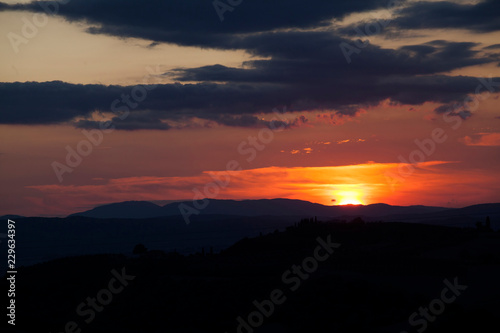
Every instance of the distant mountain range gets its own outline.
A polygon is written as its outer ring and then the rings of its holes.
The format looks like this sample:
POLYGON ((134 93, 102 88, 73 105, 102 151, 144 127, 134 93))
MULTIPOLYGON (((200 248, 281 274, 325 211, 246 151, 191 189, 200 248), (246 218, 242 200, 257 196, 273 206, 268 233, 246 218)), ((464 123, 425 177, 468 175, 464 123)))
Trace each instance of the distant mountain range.
MULTIPOLYGON (((408 206, 395 206, 384 204, 328 206, 301 200, 287 199, 233 200, 226 200, 208 199, 208 204, 191 216, 211 216, 215 215, 237 217, 279 216, 284 217, 309 217, 316 216, 322 220, 335 219, 348 221, 356 217, 362 217, 365 221, 408 222, 463 227, 475 227, 476 222, 484 222, 486 217, 490 216, 492 228, 496 230, 500 229, 500 203, 479 204, 460 208, 450 208, 418 205, 408 206)), ((192 201, 175 202, 166 204, 162 206, 148 201, 127 201, 118 203, 107 204, 85 211, 69 215, 68 217, 86 217, 100 219, 146 219, 166 217, 181 217, 181 212, 178 206, 182 204, 195 209, 192 201)), ((24 217, 16 215, 3 215, 0 219, 18 219, 24 217)))
MULTIPOLYGON (((357 205, 328 206, 301 200, 279 199, 241 200, 243 201, 209 199, 205 208, 199 211, 199 215, 261 216, 313 216, 334 218, 345 216, 353 216, 378 217, 392 215, 424 214, 449 211, 450 208, 422 206, 393 206, 385 204, 357 205)), ((192 201, 170 203, 162 206, 146 201, 128 201, 100 206, 90 210, 70 215, 97 218, 150 218, 182 215, 178 206, 182 204, 195 209, 192 201)))
MULTIPOLYGON (((186 224, 178 208, 180 202, 160 206, 150 202, 140 201, 132 201, 105 205, 63 218, 33 217, 26 218, 11 215, 7 217, 16 220, 16 251, 20 265, 30 265, 52 259, 85 254, 106 253, 130 253, 137 243, 143 243, 146 247, 167 252, 175 250, 183 254, 198 252, 203 248, 208 249, 213 248, 216 252, 226 248, 244 237, 252 237, 284 229, 297 223, 302 219, 316 216, 320 221, 351 221, 358 216, 368 222, 384 221, 389 222, 406 222, 435 225, 476 228, 476 222, 485 222, 487 216, 490 216, 491 226, 494 230, 500 230, 500 203, 477 205, 455 209, 440 207, 416 206, 392 206, 387 204, 328 206, 299 200, 281 199, 267 200, 209 200, 208 205, 196 215, 190 216, 190 223, 186 224)), ((0 272, 6 268, 7 261, 0 263, 0 272)), ((192 207, 193 202, 187 201, 182 203, 192 207)))
POLYGON ((4 216, 0 216, 0 219, 4 220, 8 219, 12 219, 12 220, 20 218, 24 218, 24 216, 16 215, 2 215, 4 216))
MULTIPOLYGON (((477 221, 485 222, 486 216, 490 216, 494 228, 500 228, 500 203, 482 204, 459 208, 448 208, 416 205, 412 206, 394 206, 386 204, 356 205, 328 206, 301 200, 281 199, 241 200, 243 201, 210 199, 204 209, 198 211, 200 215, 218 215, 251 217, 262 216, 288 216, 307 217, 316 216, 323 219, 343 219, 347 220, 357 217, 361 217, 367 221, 393 221, 423 223, 453 226, 465 226, 474 227, 477 221)), ((150 202, 142 201, 129 201, 100 206, 87 211, 70 215, 70 217, 88 217, 106 219, 112 218, 127 219, 139 219, 176 216, 182 215, 178 206, 183 204, 193 208, 193 201, 175 202, 160 206, 150 202)))

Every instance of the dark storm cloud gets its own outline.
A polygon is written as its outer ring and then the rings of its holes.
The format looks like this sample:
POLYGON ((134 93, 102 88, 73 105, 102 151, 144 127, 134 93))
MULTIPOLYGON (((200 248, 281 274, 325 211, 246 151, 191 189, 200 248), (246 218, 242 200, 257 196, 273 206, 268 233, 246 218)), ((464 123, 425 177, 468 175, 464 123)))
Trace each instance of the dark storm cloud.
POLYGON ((445 72, 464 67, 491 62, 491 59, 477 57, 478 52, 471 49, 478 44, 472 43, 457 43, 442 41, 435 41, 420 45, 405 46, 397 50, 385 49, 372 45, 367 45, 360 53, 351 56, 357 60, 348 65, 346 59, 339 46, 342 42, 354 45, 352 41, 340 38, 329 32, 282 32, 278 33, 266 33, 240 39, 238 45, 257 56, 272 58, 268 60, 247 61, 244 68, 233 68, 217 65, 186 69, 177 69, 173 73, 177 80, 184 81, 243 82, 293 83, 306 85, 319 83, 328 84, 350 81, 375 76, 406 75, 421 75, 445 72))
MULTIPOLYGON (((58 14, 70 21, 80 21, 94 25, 88 31, 92 33, 105 34, 123 37, 135 37, 160 42, 169 42, 181 45, 192 45, 222 48, 232 48, 231 39, 234 34, 252 33, 283 28, 304 28, 318 26, 333 18, 341 18, 350 13, 370 10, 387 6, 390 0, 353 0, 345 1, 311 0, 306 3, 302 0, 276 0, 272 1, 262 0, 242 1, 233 11, 225 13, 223 24, 220 20, 213 5, 213 1, 205 0, 151 0, 147 1, 125 0, 72 0, 65 4, 59 4, 58 14)), ((27 4, 20 4, 8 6, 0 3, 0 10, 26 10, 43 13, 43 7, 54 1, 34 1, 27 4)))
MULTIPOLYGON (((353 60, 349 65, 340 45, 356 45, 353 40, 339 37, 335 30, 311 31, 288 30, 284 31, 269 31, 278 28, 301 28, 321 25, 324 20, 355 12, 386 6, 389 1, 312 1, 244 1, 233 12, 229 12, 225 21, 220 23, 211 1, 192 0, 156 1, 143 2, 127 0, 73 0, 64 5, 59 5, 59 14, 70 21, 83 21, 95 25, 90 31, 94 33, 105 33, 122 37, 138 37, 152 40, 150 47, 166 42, 189 45, 243 50, 261 59, 246 62, 242 68, 234 68, 218 65, 180 69, 165 73, 179 81, 200 82, 195 84, 166 84, 155 87, 133 87, 94 85, 78 85, 61 82, 0 83, 0 124, 45 124, 70 122, 81 128, 97 128, 100 124, 89 117, 95 111, 127 110, 131 114, 125 119, 118 114, 114 119, 117 129, 169 129, 168 120, 180 121, 195 117, 214 121, 227 126, 253 127, 270 125, 254 115, 258 113, 269 113, 276 107, 286 105, 290 111, 335 110, 338 114, 354 116, 360 107, 376 105, 387 98, 395 103, 418 105, 427 102, 450 104, 464 99, 467 94, 474 93, 479 82, 476 78, 460 76, 449 77, 442 74, 456 69, 496 61, 493 56, 480 58, 475 43, 460 43, 438 40, 418 45, 408 45, 394 50, 368 44, 352 55, 353 60), (146 95, 140 94, 134 99, 134 92, 145 91, 146 95)), ((39 11, 46 2, 37 2, 25 5, 12 5, 11 9, 39 11)), ((492 1, 477 5, 466 5, 473 11, 472 22, 483 5, 495 6, 492 1)), ((411 5, 433 12, 435 3, 424 2, 411 5)), ((442 17, 464 5, 441 3, 446 9, 442 17)), ((408 9, 404 9, 400 15, 409 15, 408 9)))
POLYGON ((280 32, 251 36, 240 40, 247 50, 258 56, 270 57, 270 60, 258 60, 246 62, 244 68, 232 68, 220 65, 175 70, 169 74, 181 81, 200 81, 261 84, 270 83, 285 87, 294 92, 295 101, 286 100, 292 105, 299 100, 308 101, 302 108, 335 108, 342 114, 353 114, 352 109, 346 107, 356 103, 374 105, 387 98, 403 103, 420 104, 426 101, 445 102, 462 99, 477 86, 478 81, 472 78, 456 77, 452 78, 437 74, 468 66, 486 63, 494 60, 486 58, 478 58, 478 52, 471 49, 478 45, 474 43, 456 43, 439 40, 419 45, 405 46, 397 50, 385 49, 369 44, 359 54, 353 55, 357 59, 348 65, 339 45, 343 42, 353 42, 335 36, 328 32, 280 32), (419 78, 415 75, 433 75, 419 78))
POLYGON ((112 128, 118 130, 126 130, 130 131, 137 130, 167 130, 171 128, 170 125, 153 116, 140 114, 135 114, 131 113, 125 117, 114 117, 111 119, 111 123, 106 124, 105 122, 89 120, 80 120, 74 123, 75 127, 85 129, 103 129, 112 128))
MULTIPOLYGON (((472 43, 453 43, 440 40, 420 45, 405 46, 397 50, 385 49, 368 44, 352 63, 348 65, 339 45, 350 40, 339 38, 328 32, 293 32, 266 33, 240 38, 237 45, 256 55, 270 59, 249 61, 244 68, 231 68, 220 65, 186 69, 178 69, 166 74, 175 76, 178 80, 202 82, 195 84, 164 84, 154 88, 93 85, 75 85, 62 82, 28 83, 0 83, 0 97, 3 102, 1 106, 0 123, 17 124, 43 124, 67 122, 79 117, 89 117, 93 111, 113 111, 125 108, 137 115, 124 122, 117 121, 117 129, 138 129, 143 128, 168 129, 161 120, 174 120, 195 117, 212 120, 228 126, 256 126, 267 125, 250 115, 261 112, 268 113, 276 106, 285 105, 294 111, 305 111, 317 109, 334 109, 340 114, 352 116, 360 106, 376 105, 386 99, 405 104, 421 104, 428 101, 446 103, 461 100, 468 94, 474 92, 478 83, 477 79, 469 77, 447 77, 438 73, 492 61, 487 58, 479 59, 472 43), (136 118, 148 109, 148 120, 136 118)), ((80 127, 96 127, 98 123, 87 120, 76 123, 80 127)))
POLYGON ((454 2, 444 1, 429 2, 427 1, 419 1, 397 9, 394 13, 394 17, 389 19, 373 20, 366 20, 358 22, 346 27, 341 27, 336 31, 345 36, 363 38, 367 35, 372 35, 374 27, 379 27, 378 33, 385 33, 387 38, 391 38, 392 35, 402 35, 406 29, 465 29, 477 32, 487 32, 500 31, 500 1, 496 0, 485 0, 476 4, 458 4, 454 2))
POLYGON ((109 108, 111 101, 119 95, 123 88, 118 86, 86 85, 76 85, 57 81, 40 83, 36 82, 30 82, 22 83, 18 82, 10 83, 0 83, 0 100, 2 100, 0 116, 0 122, 10 124, 47 124, 68 121, 78 116, 87 115, 95 109, 105 107, 109 108))
POLYGON ((500 30, 500 1, 496 0, 485 0, 476 4, 459 4, 451 2, 442 1, 436 2, 417 2, 399 11, 399 16, 392 21, 391 24, 401 28, 412 29, 454 28, 467 29, 482 32, 490 32, 500 30))
POLYGON ((500 44, 495 44, 493 45, 491 45, 483 48, 486 50, 499 49, 500 49, 500 44))
POLYGON ((452 103, 454 104, 443 105, 439 106, 433 111, 439 114, 443 114, 446 113, 451 116, 457 116, 465 120, 472 116, 472 112, 469 110, 462 104, 452 103))
MULTIPOLYGON (((339 114, 353 115, 353 108, 349 105, 375 105, 388 98, 397 103, 410 104, 421 104, 427 101, 442 103, 450 103, 463 99, 467 94, 474 93, 479 82, 476 78, 463 76, 455 77, 433 75, 418 77, 393 76, 380 78, 375 77, 371 80, 350 79, 343 82, 339 79, 336 84, 326 85, 322 83, 310 86, 297 84, 285 85, 249 85, 233 83, 223 84, 176 84, 160 85, 148 93, 144 100, 135 102, 130 96, 135 87, 88 85, 77 85, 60 82, 28 83, 0 83, 0 98, 3 102, 0 108, 0 123, 9 124, 44 124, 68 122, 76 118, 85 117, 89 118, 93 111, 115 111, 117 118, 130 111, 128 118, 123 121, 116 119, 116 129, 168 129, 168 125, 159 120, 179 120, 194 117, 211 120, 230 126, 263 126, 267 125, 250 115, 258 112, 269 113, 277 106, 286 105, 293 111, 300 111, 316 109, 336 109, 339 114), (147 116, 141 116, 147 110, 147 116), (129 107, 126 101, 133 104, 129 107)), ((100 123, 84 120, 76 123, 77 127, 94 128, 100 123)), ((493 78, 493 82, 499 82, 500 78, 493 78)))
POLYGON ((214 84, 206 83, 181 85, 177 84, 159 85, 155 87, 145 86, 151 90, 144 96, 138 93, 134 95, 134 91, 140 91, 142 86, 130 86, 78 85, 55 81, 54 82, 0 83, 0 123, 13 124, 47 124, 65 122, 78 117, 88 117, 95 111, 112 111, 121 114, 128 111, 132 113, 150 109, 160 119, 175 119, 188 116, 212 117, 219 114, 235 114, 252 113, 260 110, 270 112, 267 108, 280 105, 280 101, 288 100, 290 92, 285 89, 264 85, 254 86, 239 84, 214 84))
MULTIPOLYGON (((173 126, 157 118, 153 115, 136 115, 132 113, 129 117, 113 117, 110 121, 80 120, 73 123, 74 127, 85 129, 103 129, 112 128, 118 130, 168 130, 172 128, 188 128, 192 126, 188 119, 182 119, 175 116, 170 118, 185 123, 181 125, 173 126)), ((205 119, 221 125, 236 127, 261 127, 284 128, 289 128, 296 124, 296 121, 286 122, 278 120, 266 121, 259 118, 253 115, 246 114, 242 115, 232 115, 226 114, 222 115, 212 114, 203 114, 205 119)), ((206 126, 210 126, 209 122, 206 126)))

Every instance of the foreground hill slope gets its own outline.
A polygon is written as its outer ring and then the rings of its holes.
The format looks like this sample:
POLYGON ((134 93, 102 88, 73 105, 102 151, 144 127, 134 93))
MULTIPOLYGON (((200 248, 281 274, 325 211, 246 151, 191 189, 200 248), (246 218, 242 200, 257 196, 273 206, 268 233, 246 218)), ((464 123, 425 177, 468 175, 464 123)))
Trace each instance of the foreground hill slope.
POLYGON ((500 310, 500 233, 416 224, 376 223, 323 224, 305 220, 286 230, 240 241, 221 253, 211 254, 209 249, 189 256, 150 250, 134 257, 118 255, 102 255, 67 258, 20 269, 18 275, 18 329, 24 332, 61 332, 70 320, 84 332, 290 332, 412 332, 423 326, 410 325, 409 317, 421 307, 428 307, 432 301, 441 297, 445 279, 467 287, 431 322, 427 322, 426 333, 495 331, 499 326, 497 316, 500 310), (90 321, 90 314, 79 316, 75 309, 89 297, 102 296, 113 276, 112 270, 123 271, 135 278, 105 306, 90 321), (243 329, 240 318, 248 324, 248 316, 269 299, 273 290, 281 290, 286 301, 268 308, 269 315, 258 328, 243 329), (340 244, 326 259, 313 265, 310 260, 319 244, 318 238, 340 244), (302 267, 301 274, 285 274, 295 266, 302 267), (307 264, 310 272, 304 271, 307 264))

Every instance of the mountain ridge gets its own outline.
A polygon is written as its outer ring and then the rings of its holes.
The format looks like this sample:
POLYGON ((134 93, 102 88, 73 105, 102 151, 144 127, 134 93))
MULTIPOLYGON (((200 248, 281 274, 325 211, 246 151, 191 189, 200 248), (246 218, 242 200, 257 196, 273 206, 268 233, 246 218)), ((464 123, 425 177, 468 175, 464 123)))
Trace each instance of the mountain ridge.
POLYGON ((342 205, 328 206, 303 200, 275 198, 275 199, 238 200, 208 199, 196 207, 192 201, 183 201, 171 203, 162 206, 146 201, 127 201, 99 206, 87 211, 72 214, 67 217, 80 216, 99 218, 145 218, 175 216, 182 215, 178 205, 185 205, 202 215, 225 215, 258 216, 264 215, 279 216, 310 216, 314 215, 328 217, 337 217, 345 215, 353 215, 379 217, 388 215, 405 214, 418 214, 444 212, 453 208, 417 205, 407 206, 396 206, 380 203, 365 205, 342 205))

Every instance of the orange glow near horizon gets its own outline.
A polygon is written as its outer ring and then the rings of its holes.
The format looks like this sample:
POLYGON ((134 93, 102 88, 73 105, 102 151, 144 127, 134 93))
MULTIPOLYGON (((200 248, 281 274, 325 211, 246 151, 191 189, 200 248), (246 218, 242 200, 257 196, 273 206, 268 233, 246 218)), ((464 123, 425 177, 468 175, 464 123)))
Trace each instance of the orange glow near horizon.
POLYGON ((339 199, 335 199, 338 206, 339 205, 363 205, 364 203, 361 199, 363 195, 361 191, 353 190, 349 190, 347 191, 338 191, 334 192, 334 196, 338 198, 339 199))
POLYGON ((488 175, 455 173, 450 168, 450 162, 440 161, 429 161, 418 165, 418 171, 405 178, 398 174, 399 163, 369 163, 354 165, 315 167, 268 167, 235 171, 206 171, 195 176, 179 177, 130 177, 104 180, 102 179, 91 185, 49 185, 28 187, 43 194, 43 199, 33 197, 27 198, 32 206, 40 211, 51 211, 60 215, 83 211, 82 207, 91 208, 101 204, 134 200, 154 201, 171 200, 200 200, 204 198, 241 200, 283 198, 305 200, 326 205, 351 205, 382 203, 397 205, 425 204, 430 205, 446 205, 436 200, 443 196, 449 197, 458 192, 472 202, 479 196, 491 195, 488 188, 478 189, 475 184, 486 181, 488 175), (391 174, 401 178, 401 183, 393 184, 386 178, 391 174), (56 211, 54 201, 61 210, 56 211), (456 183, 459 178, 462 182, 456 183))

